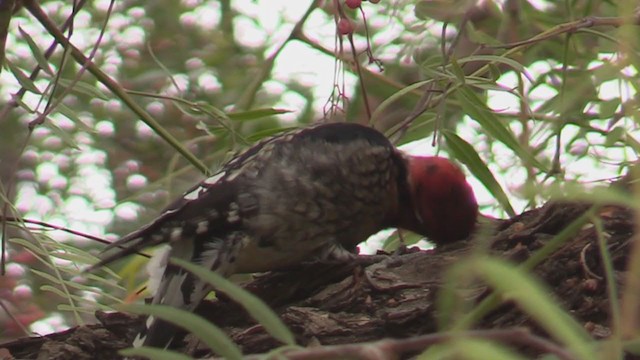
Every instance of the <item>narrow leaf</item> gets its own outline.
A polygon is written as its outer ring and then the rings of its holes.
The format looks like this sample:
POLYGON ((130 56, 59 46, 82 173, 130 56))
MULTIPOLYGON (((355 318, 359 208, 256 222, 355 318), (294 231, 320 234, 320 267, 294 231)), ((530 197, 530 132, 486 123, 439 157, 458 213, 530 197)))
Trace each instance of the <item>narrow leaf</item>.
POLYGON ((58 103, 56 106, 56 110, 71 120, 83 131, 89 133, 95 133, 96 131, 91 127, 86 124, 74 110, 62 103, 58 103))
POLYGON ((539 162, 535 158, 530 152, 523 148, 512 133, 486 106, 470 88, 462 86, 455 92, 465 113, 479 123, 487 134, 501 142, 515 152, 520 158, 545 172, 549 171, 539 162))
POLYGON ((49 75, 53 77, 54 73, 52 70, 48 61, 40 50, 36 43, 30 35, 20 26, 18 26, 18 30, 27 43, 38 64, 39 67, 49 75))
POLYGON ((255 132, 246 138, 250 142, 255 142, 267 137, 276 135, 277 134, 291 130, 296 129, 295 127, 275 127, 273 128, 264 130, 260 130, 255 132))
POLYGON ((41 92, 36 86, 30 78, 17 66, 7 59, 4 59, 9 69, 12 73, 20 85, 26 90, 36 94, 41 94, 41 92))
POLYGON ((65 293, 61 290, 53 286, 49 285, 42 285, 39 290, 51 292, 65 299, 67 299, 69 298, 68 294, 65 293))
POLYGON ((61 284, 61 282, 62 280, 47 273, 34 269, 30 269, 31 272, 36 275, 41 277, 50 282, 54 284, 61 284))
POLYGON ((118 306, 117 308, 131 313, 150 315, 172 323, 187 330, 192 334, 196 336, 214 352, 226 359, 235 360, 242 360, 242 354, 240 350, 226 334, 218 327, 204 319, 188 311, 164 305, 131 305, 118 306))
POLYGON ((398 91, 383 101, 375 110, 371 118, 370 124, 375 124, 381 114, 383 114, 385 109, 393 103, 405 95, 410 93, 415 90, 432 82, 434 80, 425 80, 410 85, 398 91))
POLYGON ((470 171, 487 189, 498 201, 505 210, 506 213, 511 217, 516 215, 514 210, 511 205, 508 197, 494 176, 485 163, 471 145, 454 133, 444 129, 443 134, 446 140, 448 148, 456 158, 467 166, 470 171))
POLYGON ((591 338, 581 325, 557 305, 557 300, 552 299, 551 292, 543 284, 520 268, 509 264, 502 259, 483 257, 473 262, 469 270, 479 275, 484 279, 499 293, 505 298, 516 302, 520 308, 536 320, 539 325, 555 338, 565 344, 581 359, 596 359, 596 353, 592 351, 591 338))
POLYGON ((67 304, 59 304, 56 308, 60 311, 79 313, 95 316, 96 310, 111 311, 115 310, 111 307, 100 303, 85 301, 90 304, 90 306, 82 307, 77 307, 71 306, 67 304))
POLYGON ((56 125, 51 121, 45 121, 43 125, 49 129, 64 142, 67 146, 79 151, 80 149, 74 137, 65 130, 56 125))
POLYGON ((252 317, 264 326, 265 330, 275 338, 288 345, 295 345, 295 339, 293 335, 286 326, 274 312, 267 305, 254 295, 234 284, 220 275, 205 268, 183 260, 171 258, 171 262, 185 269, 211 285, 216 289, 223 292, 233 300, 243 306, 252 317))
POLYGON ((506 65, 510 67, 517 72, 521 73, 533 84, 534 80, 523 65, 516 61, 512 59, 505 57, 494 55, 473 55, 462 59, 458 59, 458 63, 462 64, 475 61, 497 63, 506 65))
POLYGON ((9 240, 11 243, 16 244, 29 250, 35 255, 35 254, 44 256, 48 257, 48 253, 43 249, 37 246, 34 242, 19 238, 13 238, 9 240))
POLYGON ((24 247, 26 251, 27 251, 36 258, 39 262, 48 267, 52 270, 56 270, 49 259, 49 255, 41 249, 37 247, 37 245, 23 239, 14 238, 9 240, 12 243, 18 244, 24 247))
POLYGON ((232 120, 238 121, 242 121, 253 120, 271 116, 293 112, 291 110, 272 108, 265 108, 263 109, 258 109, 235 113, 227 113, 228 117, 232 120))
POLYGON ((106 101, 110 98, 97 88, 97 87, 85 82, 81 81, 73 81, 69 79, 65 79, 61 78, 58 84, 65 88, 69 88, 73 84, 72 92, 85 95, 91 98, 97 98, 106 101))

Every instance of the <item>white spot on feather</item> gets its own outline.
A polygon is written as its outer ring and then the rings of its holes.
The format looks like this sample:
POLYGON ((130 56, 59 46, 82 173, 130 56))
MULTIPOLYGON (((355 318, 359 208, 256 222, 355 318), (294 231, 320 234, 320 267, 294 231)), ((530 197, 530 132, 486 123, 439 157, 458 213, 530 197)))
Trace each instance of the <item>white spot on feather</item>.
POLYGON ((204 188, 200 186, 199 186, 192 191, 184 195, 183 198, 184 199, 188 201, 196 200, 199 196, 202 189, 203 190, 204 188))
POLYGON ((239 211, 239 207, 237 203, 233 202, 229 204, 229 209, 227 213, 227 221, 230 223, 234 223, 239 221, 240 220, 239 211))
POLYGON ((152 257, 147 264, 146 267, 147 274, 149 275, 149 279, 147 287, 148 292, 154 296, 156 295, 166 268, 171 248, 171 246, 167 245, 163 245, 157 249, 152 257))
POLYGON ((175 241, 179 240, 182 234, 182 228, 176 228, 171 231, 170 239, 171 241, 175 241))
POLYGON ((210 185, 216 184, 225 174, 225 172, 221 172, 219 173, 214 175, 204 180, 203 183, 210 185))
POLYGON ((162 215, 166 215, 177 212, 180 209, 178 208, 174 208, 176 209, 172 209, 166 210, 166 211, 162 213, 162 215))
POLYGON ((145 324, 148 330, 150 328, 155 320, 153 316, 151 315, 149 316, 148 317, 146 321, 146 324, 145 324))
POLYGON ((132 345, 136 348, 142 347, 146 338, 146 336, 141 334, 138 334, 134 340, 132 345))
POLYGON ((203 221, 202 221, 197 224, 196 233, 196 234, 200 234, 205 233, 208 231, 209 227, 209 221, 207 220, 203 221))

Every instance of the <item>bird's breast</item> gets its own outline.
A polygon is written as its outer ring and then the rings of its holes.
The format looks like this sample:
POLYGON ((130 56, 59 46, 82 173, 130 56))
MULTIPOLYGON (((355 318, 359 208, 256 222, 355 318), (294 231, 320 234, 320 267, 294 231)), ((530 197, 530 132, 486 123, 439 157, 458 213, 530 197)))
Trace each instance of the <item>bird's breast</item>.
POLYGON ((296 241, 293 238, 288 246, 284 247, 273 244, 261 244, 258 239, 254 239, 245 242, 235 257, 233 265, 234 273, 250 273, 271 271, 290 267, 308 259, 313 258, 313 253, 317 251, 320 243, 316 242, 296 241))

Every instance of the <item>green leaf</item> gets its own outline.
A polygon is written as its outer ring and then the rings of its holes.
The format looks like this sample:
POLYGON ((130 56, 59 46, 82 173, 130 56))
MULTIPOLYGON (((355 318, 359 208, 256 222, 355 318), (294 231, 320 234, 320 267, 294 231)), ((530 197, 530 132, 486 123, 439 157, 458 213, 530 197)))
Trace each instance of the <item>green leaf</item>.
POLYGON ((419 19, 424 20, 432 19, 443 22, 452 22, 461 20, 468 8, 463 1, 455 0, 452 4, 451 1, 420 1, 415 4, 414 11, 415 16, 419 19))
MULTIPOLYGON (((397 147, 415 141, 425 139, 426 134, 430 134, 432 133, 436 123, 437 113, 427 111, 413 120, 409 127, 401 138, 396 143, 397 147)), ((386 131, 387 134, 396 134, 400 128, 407 125, 400 123, 386 131)))
POLYGON ((131 348, 120 350, 119 354, 126 357, 142 357, 154 360, 193 360, 195 359, 184 354, 166 349, 162 349, 149 347, 140 347, 138 348, 131 348))
POLYGON ((466 33, 470 40, 478 44, 489 45, 502 45, 503 43, 498 40, 494 37, 490 35, 483 31, 478 30, 473 24, 473 22, 468 22, 466 25, 466 33))
POLYGON ((494 115, 470 88, 463 86, 456 91, 456 95, 465 113, 478 122, 486 133, 504 144, 516 153, 522 160, 545 172, 549 171, 539 162, 535 158, 530 152, 523 148, 509 129, 494 115))
POLYGON ((224 125, 224 122, 230 120, 229 116, 225 112, 214 106, 210 104, 202 102, 191 104, 191 106, 184 109, 188 114, 199 115, 203 114, 203 113, 207 115, 215 121, 220 123, 224 125))
POLYGON ((467 166, 471 173, 480 181, 502 206, 507 214, 511 217, 516 215, 514 210, 511 205, 508 197, 494 176, 485 163, 471 145, 454 133, 448 130, 443 130, 442 132, 446 140, 448 148, 455 157, 457 159, 467 166))
POLYGON ((585 184, 569 181, 562 183, 554 183, 542 188, 535 188, 532 190, 546 198, 559 199, 566 201, 576 201, 595 204, 608 205, 618 205, 638 210, 640 206, 634 197, 629 195, 627 191, 615 187, 605 186, 585 187, 585 184))
POLYGON ((84 123, 80 118, 76 112, 64 104, 59 102, 56 106, 56 110, 71 120, 83 131, 90 133, 95 133, 94 129, 84 123))
POLYGON ((599 103, 599 116, 604 119, 609 119, 613 117, 616 111, 617 111, 621 104, 621 100, 619 98, 615 98, 607 101, 603 101, 599 103))
POLYGON ((122 291, 123 292, 127 290, 116 281, 119 280, 119 276, 116 274, 114 272, 111 279, 104 278, 97 275, 93 273, 83 275, 85 276, 90 280, 99 283, 101 287, 111 287, 118 291, 122 291))
POLYGON ((396 230, 391 235, 386 238, 382 245, 382 250, 386 252, 392 252, 398 249, 401 243, 400 238, 396 230))
POLYGON ((480 276, 506 300, 515 302, 520 308, 530 316, 553 337, 564 344, 581 359, 587 360, 592 359, 598 359, 594 351, 590 336, 579 323, 557 305, 558 301, 551 296, 552 292, 530 274, 518 267, 510 264, 499 258, 482 257, 471 261, 465 271, 469 271, 480 276))
POLYGON ((65 299, 67 299, 69 298, 68 294, 65 293, 61 290, 53 286, 49 285, 42 285, 40 288, 40 290, 45 291, 47 291, 55 294, 65 299))
POLYGON ((606 136, 605 141, 605 145, 606 147, 610 147, 614 145, 619 141, 623 139, 623 138, 626 134, 626 130, 622 127, 621 126, 617 126, 609 131, 606 136))
POLYGON ((516 96, 520 96, 511 90, 504 87, 492 81, 482 78, 480 79, 471 77, 467 77, 466 84, 472 87, 477 88, 483 90, 490 90, 495 91, 506 92, 510 94, 516 96))
POLYGON ((533 84, 534 80, 523 65, 516 61, 512 59, 505 57, 493 55, 473 55, 457 60, 460 65, 470 62, 476 62, 474 61, 502 64, 506 65, 510 67, 517 72, 522 73, 533 84))
POLYGON ((257 131, 246 138, 250 142, 255 142, 267 137, 273 136, 290 130, 296 129, 298 127, 276 127, 274 128, 257 131))
POLYGON ((49 129, 63 141, 67 146, 72 148, 76 150, 80 150, 79 146, 73 136, 66 131, 55 124, 51 121, 44 121, 43 125, 49 129))
POLYGON ((464 84, 465 84, 466 80, 465 74, 463 68, 462 70, 461 65, 455 58, 451 58, 450 61, 450 69, 457 79, 459 83, 464 84))
POLYGON ((91 98, 97 98, 106 101, 110 98, 95 86, 89 84, 82 81, 75 81, 73 80, 60 78, 58 82, 59 85, 65 88, 69 88, 72 84, 73 86, 72 91, 76 93, 85 95, 91 98))
POLYGON ((520 264, 521 268, 525 270, 532 270, 536 266, 546 259, 577 234, 582 229, 584 225, 588 223, 591 218, 595 214, 598 207, 594 205, 588 210, 555 235, 552 239, 548 240, 543 247, 532 253, 524 262, 520 264))
POLYGON ((197 337, 214 352, 226 359, 235 360, 242 360, 242 353, 235 343, 218 327, 204 319, 188 311, 164 305, 139 305, 129 304, 116 306, 119 309, 136 314, 141 314, 150 315, 172 323, 185 329, 197 337))
POLYGON ((31 251, 32 254, 36 255, 47 256, 48 258, 48 253, 43 249, 39 247, 35 242, 29 241, 25 239, 17 238, 11 238, 10 241, 11 243, 16 244, 25 248, 31 251))
POLYGON ((31 79, 24 73, 23 73, 21 69, 14 64, 10 60, 5 58, 5 62, 12 73, 18 82, 24 89, 33 93, 41 95, 41 91, 37 88, 31 79))
MULTIPOLYGON (((607 294, 609 301, 610 327, 613 329, 620 329, 621 319, 621 308, 619 295, 620 293, 616 278, 617 273, 614 267, 604 226, 603 219, 598 216, 591 217, 591 219, 594 226, 598 242, 598 248, 600 252, 605 281, 607 289, 607 294)), ((608 338, 609 342, 602 343, 601 347, 606 354, 610 354, 612 358, 619 359, 623 358, 623 353, 622 334, 618 331, 614 331, 614 334, 608 338)))
POLYGON ((96 309, 97 310, 110 311, 114 311, 113 307, 108 306, 103 304, 90 301, 86 299, 80 299, 85 301, 84 302, 89 304, 89 306, 77 307, 66 304, 60 304, 55 307, 60 311, 79 313, 95 316, 96 309))
POLYGON ((39 67, 50 76, 53 76, 54 74, 53 70, 52 70, 48 61, 40 50, 38 46, 31 36, 27 32, 23 30, 21 26, 18 26, 18 30, 27 43, 38 64, 39 67))
MULTIPOLYGON (((90 286, 80 283, 57 278, 47 273, 34 269, 30 269, 31 272, 40 277, 48 281, 53 284, 60 284, 64 283, 65 286, 71 288, 87 292, 98 293, 98 292, 94 287, 90 286)), ((120 299, 106 292, 102 292, 101 295, 113 301, 117 302, 121 302, 120 299)), ((69 296, 62 292, 52 291, 66 298, 69 296)), ((85 299, 80 297, 80 301, 86 301, 85 299)), ((58 290, 57 288, 54 289, 58 290)))
POLYGON ((78 254, 69 253, 69 252, 54 251, 50 255, 55 258, 66 260, 76 263, 83 264, 91 264, 97 262, 95 261, 91 262, 90 260, 83 256, 78 254))
POLYGON ((62 251, 76 256, 77 262, 84 264, 93 264, 99 260, 98 256, 93 255, 86 251, 77 247, 66 244, 62 242, 52 241, 51 240, 51 244, 57 251, 51 254, 54 256, 58 255, 62 251))
POLYGON ((386 252, 392 252, 398 249, 401 244, 408 246, 414 245, 421 240, 425 239, 423 236, 410 232, 403 231, 401 237, 398 231, 393 231, 385 240, 382 246, 382 250, 386 252))
POLYGON ((37 275, 52 283, 57 284, 58 284, 62 281, 57 278, 47 273, 34 269, 30 269, 30 271, 36 275, 37 275))
POLYGON ((292 112, 291 110, 272 108, 265 108, 263 109, 257 109, 243 112, 233 113, 227 113, 228 117, 232 120, 238 121, 242 121, 253 120, 271 116, 283 114, 292 112))
POLYGON ((274 312, 262 300, 218 274, 203 267, 186 261, 171 257, 170 261, 192 273, 215 288, 219 291, 223 292, 233 300, 243 306, 251 316, 263 326, 267 332, 275 338, 288 345, 295 345, 295 338, 286 326, 274 312))
POLYGON ((52 270, 56 270, 54 266, 49 259, 49 255, 47 252, 40 248, 35 244, 29 241, 22 239, 17 238, 9 239, 11 243, 17 244, 23 247, 40 262, 52 270))
POLYGON ((370 124, 374 124, 381 119, 379 117, 383 114, 385 109, 393 103, 405 95, 410 93, 415 90, 432 82, 434 80, 425 80, 410 85, 398 91, 383 101, 375 110, 371 117, 370 124))

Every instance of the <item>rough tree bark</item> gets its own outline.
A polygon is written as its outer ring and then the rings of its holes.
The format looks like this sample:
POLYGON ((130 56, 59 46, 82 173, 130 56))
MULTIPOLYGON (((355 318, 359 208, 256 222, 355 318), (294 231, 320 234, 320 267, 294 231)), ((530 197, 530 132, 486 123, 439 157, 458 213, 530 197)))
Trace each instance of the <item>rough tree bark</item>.
MULTIPOLYGON (((370 256, 361 256, 358 262, 338 264, 317 264, 286 272, 270 273, 259 276, 245 287, 271 305, 295 334, 299 345, 326 345, 359 343, 388 338, 409 338, 436 332, 437 315, 434 300, 442 283, 443 271, 451 264, 465 257, 475 246, 474 240, 469 240, 431 251, 408 250, 401 254, 370 256)), ((552 289, 564 308, 574 315, 596 339, 610 335, 609 305, 595 228, 586 226, 536 268, 535 272, 552 289)), ((128 346, 141 322, 135 317, 117 313, 97 313, 99 324, 80 327, 39 338, 25 338, 0 345, 0 350, 18 359, 118 359, 117 350, 128 346)), ((550 203, 542 207, 522 214, 512 219, 498 222, 495 233, 489 239, 492 254, 520 262, 587 210, 590 205, 574 203, 550 203)), ((218 301, 201 306, 199 312, 223 328, 246 354, 264 353, 281 345, 251 320, 241 308, 222 297, 218 301)), ((602 218, 616 272, 624 273, 633 227, 633 215, 630 210, 613 206, 599 208, 598 214, 602 218)), ((547 335, 520 310, 507 304, 493 311, 477 325, 476 329, 498 329, 516 326, 529 328, 542 337, 547 335)), ((479 300, 488 294, 487 289, 480 284, 469 296, 479 300)), ((525 353, 535 355, 536 349, 525 349, 525 353)), ((196 350, 196 355, 207 355, 203 350, 196 350)))

